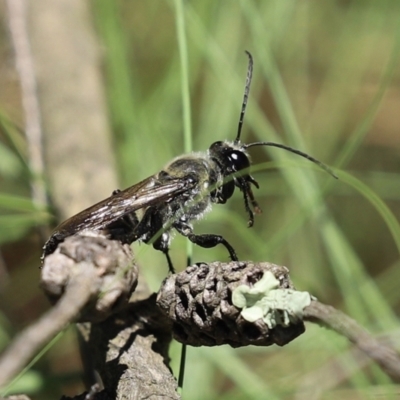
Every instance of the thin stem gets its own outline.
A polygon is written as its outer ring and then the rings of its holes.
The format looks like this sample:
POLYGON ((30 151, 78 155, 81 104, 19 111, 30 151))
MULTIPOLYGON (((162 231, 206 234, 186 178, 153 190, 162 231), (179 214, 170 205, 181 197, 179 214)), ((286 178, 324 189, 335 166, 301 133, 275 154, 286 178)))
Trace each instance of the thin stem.
POLYGON ((40 208, 47 204, 47 199, 44 180, 44 165, 42 143, 42 133, 40 111, 39 103, 37 93, 37 87, 31 48, 27 31, 26 12, 26 0, 7 0, 9 25, 12 40, 15 53, 16 68, 20 78, 22 102, 25 116, 25 133, 28 146, 28 154, 29 164, 32 176, 31 183, 31 192, 34 203, 40 208))

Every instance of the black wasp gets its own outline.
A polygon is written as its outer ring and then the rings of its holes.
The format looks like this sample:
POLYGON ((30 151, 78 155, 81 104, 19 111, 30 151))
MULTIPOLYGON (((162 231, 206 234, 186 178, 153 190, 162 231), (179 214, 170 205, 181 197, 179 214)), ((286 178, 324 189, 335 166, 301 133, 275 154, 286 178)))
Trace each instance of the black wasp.
POLYGON ((213 143, 207 151, 182 155, 171 161, 158 173, 122 191, 116 190, 111 196, 64 221, 54 231, 44 246, 43 258, 55 251, 56 247, 67 237, 85 231, 96 231, 105 234, 108 238, 127 243, 138 241, 152 244, 154 248, 161 251, 166 255, 170 271, 174 271, 169 254, 172 228, 189 239, 193 243, 205 248, 210 248, 220 244, 225 246, 232 260, 238 260, 235 250, 222 236, 214 234, 194 234, 191 222, 199 219, 212 208, 213 203, 223 204, 233 195, 235 187, 239 188, 243 195, 245 209, 249 216, 248 227, 253 226, 254 214, 259 214, 261 210, 254 197, 251 186, 260 187, 250 174, 250 159, 246 149, 256 146, 273 146, 295 153, 315 163, 336 178, 335 174, 326 166, 314 158, 300 151, 281 144, 270 142, 256 142, 248 144, 241 143, 240 138, 252 77, 253 59, 250 53, 246 51, 249 61, 244 94, 236 138, 233 142, 219 141, 213 143))

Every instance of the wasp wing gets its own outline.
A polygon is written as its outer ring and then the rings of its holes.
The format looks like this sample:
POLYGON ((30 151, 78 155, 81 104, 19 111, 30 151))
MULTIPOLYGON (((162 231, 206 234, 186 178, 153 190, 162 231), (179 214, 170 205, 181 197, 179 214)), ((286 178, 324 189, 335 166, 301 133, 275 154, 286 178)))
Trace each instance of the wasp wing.
POLYGON ((56 227, 51 236, 44 246, 44 252, 43 257, 53 252, 59 243, 67 237, 86 230, 92 230, 96 231, 104 229, 109 225, 119 220, 125 216, 140 209, 167 203, 179 195, 191 189, 196 184, 192 178, 184 178, 174 179, 169 177, 161 179, 154 175, 122 191, 116 193, 109 197, 71 217, 56 227))
POLYGON ((86 229, 95 230, 99 230, 120 219, 126 215, 140 209, 164 203, 169 201, 175 197, 191 188, 193 184, 192 181, 183 179, 171 179, 165 182, 160 181, 156 177, 152 176, 143 181, 124 190, 116 193, 104 200, 86 209, 63 222, 54 231, 68 231, 69 235, 73 234, 86 229))

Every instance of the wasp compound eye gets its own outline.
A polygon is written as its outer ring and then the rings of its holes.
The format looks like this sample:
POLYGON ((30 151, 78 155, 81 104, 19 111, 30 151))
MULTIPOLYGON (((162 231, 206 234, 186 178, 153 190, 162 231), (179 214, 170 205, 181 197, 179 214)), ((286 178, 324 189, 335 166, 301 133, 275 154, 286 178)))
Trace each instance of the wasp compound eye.
POLYGON ((244 152, 235 150, 230 152, 229 151, 228 158, 229 160, 233 171, 236 172, 250 167, 250 162, 248 158, 244 152))

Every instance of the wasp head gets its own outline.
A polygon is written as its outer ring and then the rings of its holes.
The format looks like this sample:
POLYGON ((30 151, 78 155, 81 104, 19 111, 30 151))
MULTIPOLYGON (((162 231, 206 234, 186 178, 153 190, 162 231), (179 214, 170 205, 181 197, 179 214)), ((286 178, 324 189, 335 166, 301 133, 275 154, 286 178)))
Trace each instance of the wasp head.
POLYGON ((326 171, 334 177, 337 178, 331 169, 316 159, 301 151, 282 144, 271 142, 256 142, 247 144, 243 144, 240 139, 251 84, 253 69, 253 59, 250 53, 246 51, 249 61, 247 72, 244 94, 239 120, 237 135, 234 142, 222 141, 218 141, 212 144, 209 149, 209 156, 217 165, 223 180, 223 182, 211 193, 211 197, 214 202, 221 203, 225 203, 233 194, 235 187, 237 187, 243 192, 245 208, 249 216, 248 226, 251 227, 254 222, 254 214, 260 214, 261 210, 255 199, 251 188, 251 184, 258 188, 258 184, 250 174, 250 158, 246 150, 251 147, 258 146, 269 146, 283 149, 307 159, 326 171))
POLYGON ((235 187, 237 187, 242 191, 244 198, 245 208, 249 216, 248 226, 252 226, 254 222, 254 213, 262 212, 254 197, 250 184, 254 185, 258 188, 258 184, 250 174, 250 158, 246 151, 244 146, 237 142, 232 143, 219 141, 212 144, 209 149, 209 156, 217 165, 223 179, 223 183, 220 187, 216 188, 212 194, 215 202, 221 203, 225 203, 233 194, 235 187), (251 204, 253 209, 250 208, 249 201, 251 204))

